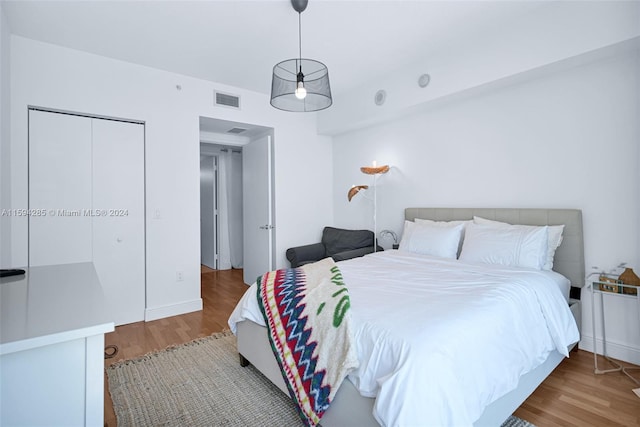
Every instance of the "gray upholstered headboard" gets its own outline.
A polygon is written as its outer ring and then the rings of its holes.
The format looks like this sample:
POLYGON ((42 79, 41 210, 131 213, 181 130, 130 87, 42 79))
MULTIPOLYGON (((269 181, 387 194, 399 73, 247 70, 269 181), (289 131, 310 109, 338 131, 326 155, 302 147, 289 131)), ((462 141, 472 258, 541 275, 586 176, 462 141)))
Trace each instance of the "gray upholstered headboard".
POLYGON ((574 287, 583 287, 585 283, 585 269, 583 235, 582 218, 581 210, 571 209, 538 209, 480 208, 405 208, 405 219, 412 221, 416 218, 440 221, 461 220, 467 220, 472 219, 474 215, 489 219, 515 224, 532 225, 565 225, 563 233, 563 240, 554 257, 554 271, 562 274, 569 279, 574 287))

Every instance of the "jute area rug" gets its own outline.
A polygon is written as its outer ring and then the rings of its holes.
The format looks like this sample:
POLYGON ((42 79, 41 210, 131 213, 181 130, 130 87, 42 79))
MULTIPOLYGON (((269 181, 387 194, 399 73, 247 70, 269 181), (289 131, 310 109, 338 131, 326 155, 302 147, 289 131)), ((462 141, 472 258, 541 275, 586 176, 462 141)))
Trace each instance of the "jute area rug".
MULTIPOLYGON (((243 368, 239 364, 235 337, 229 333, 220 333, 161 351, 149 354, 137 359, 118 362, 106 368, 109 388, 119 427, 134 426, 235 426, 240 427, 303 426, 290 399, 252 366, 243 368)), ((531 423, 511 416, 501 427, 535 427, 531 423)))

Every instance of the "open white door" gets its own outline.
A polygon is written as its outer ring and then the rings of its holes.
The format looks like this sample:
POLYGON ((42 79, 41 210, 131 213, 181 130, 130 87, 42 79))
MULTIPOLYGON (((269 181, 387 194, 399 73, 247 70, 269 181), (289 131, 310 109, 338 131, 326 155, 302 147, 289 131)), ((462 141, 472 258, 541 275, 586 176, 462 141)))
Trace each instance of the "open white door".
POLYGON ((213 269, 219 268, 216 261, 217 252, 216 243, 217 238, 216 233, 216 204, 215 195, 217 183, 216 172, 215 157, 211 156, 201 156, 200 169, 200 210, 201 218, 200 222, 201 226, 201 264, 213 269))
POLYGON ((243 199, 244 281, 248 284, 255 282, 257 277, 273 269, 273 230, 272 203, 271 136, 264 136, 243 146, 243 199))

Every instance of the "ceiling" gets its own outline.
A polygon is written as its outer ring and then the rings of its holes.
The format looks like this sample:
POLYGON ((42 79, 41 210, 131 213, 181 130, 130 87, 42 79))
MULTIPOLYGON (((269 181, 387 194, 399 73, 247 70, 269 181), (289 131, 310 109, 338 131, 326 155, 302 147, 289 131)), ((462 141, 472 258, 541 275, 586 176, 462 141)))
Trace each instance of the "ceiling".
MULTIPOLYGON (((252 1, 240 0, 70 1, 0 0, 12 33, 25 37, 160 69, 269 94, 272 68, 277 62, 298 56, 298 20, 289 0, 270 0, 252 1)), ((430 55, 442 50, 451 50, 489 31, 493 31, 519 15, 529 13, 533 8, 545 6, 546 1, 418 1, 364 1, 310 0, 307 10, 302 15, 302 56, 324 62, 329 68, 333 93, 345 91, 381 77, 412 63, 427 63, 430 55)))

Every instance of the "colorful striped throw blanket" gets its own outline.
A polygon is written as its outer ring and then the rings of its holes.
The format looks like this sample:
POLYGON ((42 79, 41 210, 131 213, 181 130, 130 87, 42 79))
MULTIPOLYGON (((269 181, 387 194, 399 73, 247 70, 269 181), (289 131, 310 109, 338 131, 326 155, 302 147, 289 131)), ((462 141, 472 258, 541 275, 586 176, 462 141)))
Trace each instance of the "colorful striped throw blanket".
POLYGON ((258 302, 268 327, 271 346, 292 399, 296 403, 300 417, 307 426, 317 425, 347 374, 358 366, 356 351, 352 339, 349 295, 338 267, 330 257, 321 261, 296 268, 282 269, 266 273, 258 279, 258 302))

